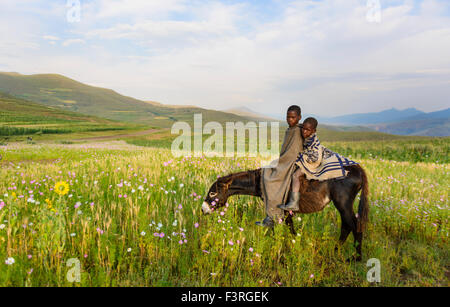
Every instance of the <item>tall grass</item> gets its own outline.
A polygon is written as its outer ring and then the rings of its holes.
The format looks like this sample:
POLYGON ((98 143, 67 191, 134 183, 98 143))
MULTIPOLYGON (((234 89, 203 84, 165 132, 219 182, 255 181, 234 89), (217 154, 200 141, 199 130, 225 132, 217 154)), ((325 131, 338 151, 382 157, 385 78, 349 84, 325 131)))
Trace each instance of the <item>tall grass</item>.
POLYGON ((333 250, 339 236, 340 220, 337 210, 330 204, 323 212, 295 217, 295 227, 300 235, 293 237, 285 226, 276 226, 274 234, 253 224, 265 216, 261 200, 247 196, 237 196, 229 199, 229 207, 210 216, 201 215, 203 196, 216 178, 232 172, 258 168, 259 158, 221 158, 189 157, 173 159, 169 150, 128 146, 116 147, 106 143, 102 149, 79 146, 25 146, 0 148, 4 161, 0 169, 0 198, 3 203, 0 214, 0 286, 370 286, 366 279, 368 258, 378 258, 381 263, 381 286, 448 286, 449 244, 448 164, 399 162, 365 158, 360 161, 369 174, 370 190, 370 221, 363 242, 364 260, 360 263, 346 263, 346 259, 354 253, 352 237, 337 251, 333 250), (80 259, 82 272, 80 283, 69 283, 67 261, 71 258, 80 259), (69 184, 69 193, 61 196, 54 192, 55 184, 61 180, 69 184), (26 151, 31 160, 19 162, 26 151), (11 256, 15 263, 8 265, 4 261, 11 256))

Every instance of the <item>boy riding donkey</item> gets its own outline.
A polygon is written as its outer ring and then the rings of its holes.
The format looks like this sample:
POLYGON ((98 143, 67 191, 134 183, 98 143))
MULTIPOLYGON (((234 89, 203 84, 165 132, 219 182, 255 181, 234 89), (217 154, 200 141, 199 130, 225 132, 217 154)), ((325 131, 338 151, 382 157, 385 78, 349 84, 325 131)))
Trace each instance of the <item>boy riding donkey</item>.
POLYGON ((301 182, 300 179, 304 174, 308 180, 317 180, 322 181, 332 179, 337 179, 344 178, 348 172, 343 167, 358 164, 357 163, 339 155, 321 145, 316 134, 318 123, 316 119, 311 117, 306 119, 303 124, 299 124, 301 117, 301 112, 299 106, 292 106, 288 109, 287 118, 289 128, 286 132, 279 160, 275 168, 262 168, 261 185, 261 189, 266 208, 266 218, 261 222, 256 222, 257 225, 268 227, 274 227, 274 221, 280 220, 285 216, 282 210, 291 211, 302 211, 299 206, 301 182), (289 203, 285 202, 289 196, 289 203), (291 191, 290 195, 288 194, 291 187, 291 191))
POLYGON ((280 203, 285 203, 289 197, 289 191, 291 186, 292 176, 295 170, 295 162, 298 155, 303 149, 303 140, 301 134, 301 125, 298 124, 301 119, 301 110, 299 106, 293 105, 288 108, 286 120, 289 126, 285 134, 281 150, 279 159, 274 161, 276 166, 271 165, 267 168, 262 168, 261 173, 261 183, 260 181, 262 199, 265 201, 266 217, 263 221, 255 223, 260 226, 270 227, 274 227, 274 221, 278 221, 284 217, 284 211, 277 207, 280 203))
POLYGON ((305 175, 307 180, 315 180, 322 181, 332 179, 340 179, 345 177, 348 172, 344 167, 359 164, 333 152, 320 144, 316 132, 318 122, 315 118, 309 117, 304 121, 301 129, 301 133, 304 140, 303 151, 299 153, 296 163, 298 169, 294 172, 292 180, 292 189, 289 202, 284 205, 279 205, 278 208, 288 211, 304 211, 299 208, 300 192, 300 180, 301 176, 305 175))

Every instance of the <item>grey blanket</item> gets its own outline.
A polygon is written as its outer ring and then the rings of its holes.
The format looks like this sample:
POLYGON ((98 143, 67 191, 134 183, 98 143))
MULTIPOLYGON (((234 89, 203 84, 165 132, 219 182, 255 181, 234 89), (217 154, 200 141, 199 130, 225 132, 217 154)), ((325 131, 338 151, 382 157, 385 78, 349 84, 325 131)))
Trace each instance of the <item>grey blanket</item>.
POLYGON ((284 215, 284 210, 277 208, 278 205, 286 203, 289 197, 289 192, 292 179, 292 175, 295 169, 295 163, 299 154, 303 149, 303 142, 300 131, 300 125, 286 130, 282 147, 280 153, 279 159, 272 162, 270 167, 262 168, 261 185, 262 198, 264 201, 267 215, 276 221, 284 215))

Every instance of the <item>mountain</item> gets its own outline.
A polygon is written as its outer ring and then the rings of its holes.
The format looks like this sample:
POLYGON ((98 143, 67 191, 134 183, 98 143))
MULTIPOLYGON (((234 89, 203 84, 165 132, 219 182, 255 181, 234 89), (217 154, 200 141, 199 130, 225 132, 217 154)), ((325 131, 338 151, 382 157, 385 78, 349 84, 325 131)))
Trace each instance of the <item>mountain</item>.
POLYGON ((415 116, 421 115, 425 114, 425 113, 414 108, 410 108, 403 110, 398 110, 394 108, 391 109, 374 113, 362 113, 352 114, 334 117, 328 118, 322 118, 321 121, 328 124, 349 125, 364 125, 384 123, 405 120, 410 117, 415 116))
POLYGON ((255 120, 268 121, 277 121, 281 120, 256 112, 252 110, 247 107, 240 107, 236 108, 232 108, 224 110, 222 111, 224 112, 255 119, 255 120))
POLYGON ((229 121, 237 121, 248 122, 248 118, 238 115, 195 107, 173 107, 154 102, 147 102, 122 95, 110 89, 91 86, 81 83, 61 75, 53 74, 23 75, 16 73, 0 73, 0 90, 16 97, 69 111, 77 112, 87 115, 93 115, 109 119, 150 125, 163 128, 168 128, 178 121, 192 122, 195 114, 202 113, 204 122, 215 121, 222 123, 229 121))
POLYGON ((392 134, 407 135, 430 136, 450 136, 450 108, 444 110, 435 112, 421 114, 409 117, 403 120, 391 123, 384 123, 371 126, 378 131, 392 134))
MULTIPOLYGON (((317 118, 320 126, 331 130, 340 131, 376 131, 398 135, 425 136, 450 136, 449 126, 450 116, 450 109, 447 109, 435 112, 426 113, 413 108, 402 110, 398 110, 394 108, 379 112, 352 114, 334 117, 323 117, 315 115, 311 115, 307 114, 303 115, 304 119, 310 116, 317 118)), ((278 113, 277 118, 282 117, 278 113)))

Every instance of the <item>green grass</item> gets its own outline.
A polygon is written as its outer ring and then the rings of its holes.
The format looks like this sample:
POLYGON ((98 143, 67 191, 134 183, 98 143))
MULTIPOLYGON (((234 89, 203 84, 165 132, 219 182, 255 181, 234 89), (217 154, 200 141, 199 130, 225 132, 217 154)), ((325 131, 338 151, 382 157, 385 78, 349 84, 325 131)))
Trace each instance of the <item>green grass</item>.
POLYGON ((0 92, 0 137, 23 136, 38 136, 48 134, 71 134, 85 132, 93 132, 116 131, 145 128, 141 125, 126 124, 92 116, 83 115, 78 113, 67 111, 49 107, 11 96, 0 92))
MULTIPOLYGON (((327 129, 320 129, 317 134, 323 145, 340 154, 355 159, 380 159, 400 161, 445 163, 450 163, 450 137, 422 137, 398 136, 374 132, 351 132, 335 131, 327 129)), ((163 131, 158 134, 147 137, 138 137, 125 139, 127 143, 134 145, 148 147, 154 147, 170 149, 174 140, 179 136, 177 135, 171 135, 169 131, 163 131)), ((279 138, 281 144, 285 129, 281 127, 279 138)), ((245 140, 247 153, 249 148, 249 144, 248 133, 245 140)), ((212 135, 203 135, 203 144, 212 135)), ((226 135, 223 135, 223 151, 225 151, 226 135)), ((191 136, 191 142, 192 148, 194 143, 194 136, 191 136)), ((235 148, 237 143, 237 138, 235 135, 235 148)), ((270 146, 270 137, 268 140, 268 149, 270 146)))
POLYGON ((366 260, 377 257, 381 263, 381 286, 448 286, 449 253, 449 221, 448 184, 449 164, 408 161, 403 162, 368 159, 359 160, 368 173, 370 188, 370 220, 363 244, 364 260, 360 263, 346 263, 346 259, 354 253, 352 237, 335 253, 334 248, 339 236, 340 216, 332 204, 322 212, 294 217, 294 223, 299 235, 292 238, 286 226, 276 226, 274 236, 253 224, 265 216, 262 200, 247 196, 231 197, 227 210, 208 216, 201 215, 202 197, 218 176, 259 167, 259 158, 201 158, 188 157, 173 159, 169 150, 106 143, 100 148, 90 148, 95 145, 11 145, 0 147, 3 158, 0 170, 0 197, 4 203, 0 215, 0 261, 0 286, 295 286, 368 286, 366 260), (66 264, 70 258, 79 258, 82 270, 81 283, 69 283, 66 277, 69 268, 66 264), (69 184, 69 194, 58 196, 53 189, 59 180, 69 184), (9 256, 16 261, 11 266, 4 263, 9 256), (155 233, 165 233, 164 237, 155 237, 155 233), (49 209, 46 198, 53 204, 49 209))

